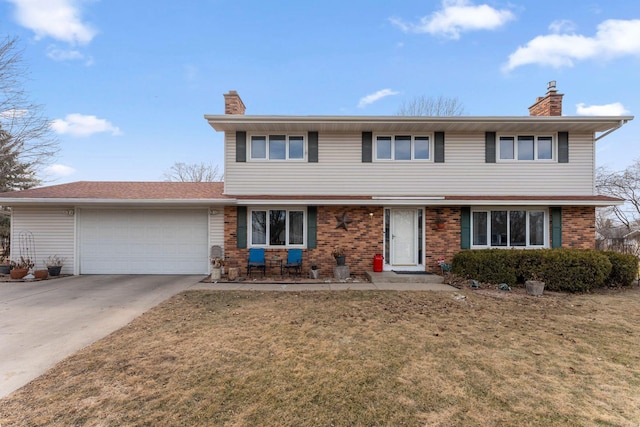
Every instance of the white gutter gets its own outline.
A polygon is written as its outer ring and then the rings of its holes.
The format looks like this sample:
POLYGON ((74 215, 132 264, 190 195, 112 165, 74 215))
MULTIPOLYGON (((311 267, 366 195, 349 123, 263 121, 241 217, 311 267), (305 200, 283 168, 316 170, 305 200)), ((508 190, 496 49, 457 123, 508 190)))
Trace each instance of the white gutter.
POLYGON ((595 138, 595 142, 596 142, 610 134, 619 129, 625 124, 629 121, 626 119, 622 119, 617 126, 610 129, 595 138))
POLYGON ((40 205, 138 205, 176 205, 223 206, 236 203, 236 199, 99 199, 77 198, 0 198, 0 206, 31 205, 37 204, 40 205))
POLYGON ((443 198, 427 198, 423 197, 409 198, 386 198, 381 197, 369 199, 335 199, 329 200, 299 199, 295 200, 263 199, 237 200, 234 204, 246 206, 304 206, 308 205, 327 206, 404 206, 410 207, 431 206, 583 206, 604 207, 624 204, 623 200, 618 202, 612 201, 588 200, 584 201, 576 200, 541 199, 533 200, 524 200, 512 199, 508 200, 492 199, 466 200, 455 199, 447 200, 443 198))

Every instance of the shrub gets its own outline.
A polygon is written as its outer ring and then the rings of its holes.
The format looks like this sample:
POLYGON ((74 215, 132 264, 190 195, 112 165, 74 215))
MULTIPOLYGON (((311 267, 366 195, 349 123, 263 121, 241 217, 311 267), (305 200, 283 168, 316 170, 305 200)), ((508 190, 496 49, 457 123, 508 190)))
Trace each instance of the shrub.
POLYGON ((603 252, 608 258, 612 265, 612 270, 605 283, 608 286, 630 286, 638 277, 638 259, 635 255, 618 253, 619 252, 606 251, 608 252, 603 252))
POLYGON ((517 250, 489 249, 461 251, 454 256, 452 270, 456 274, 484 282, 495 283, 505 283, 512 285, 531 279, 541 280, 545 282, 546 288, 550 290, 576 292, 584 292, 604 285, 612 270, 612 265, 608 256, 600 252, 589 250, 565 249, 517 250))

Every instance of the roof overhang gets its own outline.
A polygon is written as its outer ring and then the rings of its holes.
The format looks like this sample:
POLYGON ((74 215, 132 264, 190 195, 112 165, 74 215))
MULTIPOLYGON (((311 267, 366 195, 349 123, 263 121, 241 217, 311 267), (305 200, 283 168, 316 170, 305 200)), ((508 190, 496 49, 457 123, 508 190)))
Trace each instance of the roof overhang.
POLYGON ((270 131, 291 132, 313 131, 328 132, 360 132, 364 131, 381 132, 425 132, 429 131, 472 132, 493 131, 498 132, 532 132, 539 133, 563 131, 569 132, 606 133, 618 128, 634 118, 633 116, 511 116, 507 117, 499 116, 414 117, 400 116, 267 116, 235 115, 204 115, 205 119, 217 131, 227 132, 231 131, 266 132, 270 131))
POLYGON ((223 206, 231 204, 235 204, 235 200, 231 199, 98 199, 76 198, 7 198, 0 198, 0 205, 12 207, 17 206, 25 207, 46 206, 61 206, 88 207, 169 207, 175 208, 196 207, 206 207, 223 206))

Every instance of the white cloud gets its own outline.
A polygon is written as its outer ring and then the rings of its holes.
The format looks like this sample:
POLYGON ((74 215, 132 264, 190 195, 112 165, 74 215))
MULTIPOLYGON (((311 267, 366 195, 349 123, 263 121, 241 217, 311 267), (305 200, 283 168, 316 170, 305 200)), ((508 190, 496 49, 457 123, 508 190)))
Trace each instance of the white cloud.
POLYGON ((360 99, 358 106, 358 108, 363 108, 368 105, 373 103, 385 97, 399 94, 399 92, 394 91, 390 89, 384 89, 376 92, 372 94, 366 96, 360 99))
POLYGON ((510 11, 506 9, 496 9, 486 4, 478 5, 474 5, 468 0, 442 0, 442 10, 435 12, 429 16, 422 17, 418 24, 407 23, 397 18, 390 18, 390 21, 404 32, 425 33, 442 36, 453 39, 459 39, 462 32, 478 30, 492 30, 501 27, 511 20, 515 19, 515 15, 510 11))
POLYGON ((6 110, 0 111, 0 118, 11 120, 21 117, 23 117, 27 115, 29 111, 25 109, 8 109, 10 110, 6 110))
POLYGON ((619 116, 628 115, 629 112, 621 103, 617 102, 609 104, 601 105, 595 105, 587 106, 583 103, 577 104, 577 114, 581 116, 619 116))
POLYGON ((563 33, 574 32, 576 28, 575 24, 569 20, 557 20, 552 22, 549 26, 549 30, 554 33, 563 33))
POLYGON ((51 126, 54 131, 59 134, 67 134, 75 136, 90 136, 97 133, 108 132, 115 136, 121 135, 122 133, 119 128, 115 126, 105 119, 100 119, 93 115, 86 115, 75 113, 66 116, 65 119, 57 119, 52 121, 51 126))
POLYGON ((16 6, 15 17, 19 24, 33 31, 38 39, 49 37, 75 45, 84 45, 89 43, 96 34, 96 30, 82 20, 81 4, 85 0, 8 0, 16 6))
POLYGON ((49 175, 58 177, 62 177, 69 176, 77 171, 72 167, 60 164, 55 164, 45 167, 44 172, 49 175))
MULTIPOLYGON (((510 71, 520 66, 530 64, 536 64, 558 68, 565 66, 572 67, 576 61, 596 58, 605 60, 630 55, 640 55, 640 20, 607 20, 598 25, 596 34, 592 37, 574 34, 554 34, 539 36, 528 42, 526 46, 520 47, 510 55, 508 61, 503 67, 503 71, 510 71)), ((552 24, 552 29, 559 29, 552 24)))
POLYGON ((53 60, 58 61, 68 61, 75 60, 84 61, 85 66, 90 66, 94 64, 93 57, 87 57, 79 51, 74 49, 61 49, 54 45, 52 45, 47 48, 47 57, 53 60))

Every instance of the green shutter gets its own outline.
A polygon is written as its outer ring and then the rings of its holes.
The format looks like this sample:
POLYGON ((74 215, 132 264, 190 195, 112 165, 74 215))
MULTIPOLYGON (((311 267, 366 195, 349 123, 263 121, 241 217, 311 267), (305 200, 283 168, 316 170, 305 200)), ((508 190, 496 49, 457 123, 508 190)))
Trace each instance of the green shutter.
POLYGON ((317 206, 307 206, 307 248, 312 249, 317 247, 317 206))
POLYGON ((445 161, 445 132, 434 132, 434 162, 441 163, 445 161))
POLYGON ((562 207, 551 207, 550 211, 551 213, 552 232, 551 239, 551 244, 552 248, 562 248, 562 207))
POLYGON ((236 131, 236 162, 246 162, 246 133, 245 131, 236 131))
POLYGON ((237 206, 237 248, 242 249, 247 247, 247 206, 237 206))
POLYGON ((485 163, 496 163, 496 132, 485 132, 485 163))
POLYGON ((308 132, 308 162, 317 163, 318 161, 318 132, 308 132))
POLYGON ((569 143, 568 132, 558 132, 558 163, 569 163, 569 143))
POLYGON ((362 132, 362 163, 368 162, 372 162, 373 152, 373 147, 372 132, 362 132))
POLYGON ((461 234, 460 245, 461 249, 469 249, 471 246, 471 212, 470 207, 461 207, 461 234))

